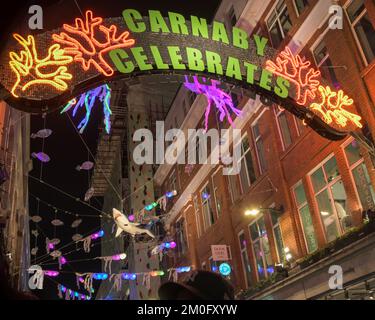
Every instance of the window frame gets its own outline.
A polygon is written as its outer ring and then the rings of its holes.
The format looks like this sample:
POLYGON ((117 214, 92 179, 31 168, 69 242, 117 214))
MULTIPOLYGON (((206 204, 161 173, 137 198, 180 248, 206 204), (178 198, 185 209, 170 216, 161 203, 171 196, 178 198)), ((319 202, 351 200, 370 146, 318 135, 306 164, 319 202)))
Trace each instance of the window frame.
MULTIPOLYGON (((258 119, 251 124, 251 129, 254 141, 256 155, 257 157, 257 162, 260 175, 263 175, 267 170, 267 162, 265 158, 264 161, 265 159, 265 164, 264 164, 266 168, 262 168, 262 165, 260 160, 258 148, 257 143, 260 139, 262 142, 264 148, 264 146, 262 136, 260 132, 258 136, 255 136, 254 127, 257 126, 258 126, 258 130, 259 132, 259 125, 258 125, 259 119, 258 119)), ((265 157, 265 153, 264 155, 264 159, 265 157)))
MULTIPOLYGON (((346 163, 347 166, 350 173, 350 177, 353 188, 355 189, 355 193, 358 205, 360 206, 361 211, 363 211, 364 210, 355 181, 353 173, 353 170, 363 163, 365 164, 367 171, 369 171, 367 167, 363 155, 362 158, 351 165, 350 166, 349 160, 346 154, 345 150, 348 145, 352 143, 355 139, 351 137, 341 145, 342 151, 344 155, 346 163)), ((374 198, 374 202, 375 204, 375 200, 374 198)), ((357 143, 359 143, 358 140, 357 143)))
MULTIPOLYGON (((257 240, 253 240, 251 235, 250 226, 254 224, 257 224, 257 228, 259 231, 258 221, 262 218, 263 218, 266 231, 267 231, 265 215, 263 214, 259 214, 259 216, 254 219, 247 226, 251 243, 251 248, 254 259, 253 260, 253 265, 257 279, 259 282, 261 280, 259 274, 257 267, 257 263, 256 256, 254 248, 254 243, 258 241, 262 252, 262 257, 263 267, 265 271, 265 279, 268 279, 269 277, 272 273, 269 274, 267 267, 266 256, 265 258, 263 246, 260 240, 262 238, 258 235, 257 240)), ((271 246, 272 241, 270 241, 270 239, 267 234, 268 241, 271 246)), ((272 253, 270 252, 272 260, 273 260, 272 255, 272 253)), ((275 264, 274 260, 273 262, 273 266, 275 264)))
POLYGON ((302 221, 301 216, 300 210, 307 206, 309 210, 311 218, 314 216, 312 215, 313 211, 310 208, 307 197, 306 192, 303 181, 301 178, 297 183, 292 186, 292 192, 294 200, 298 215, 298 217, 302 231, 304 244, 305 244, 305 248, 308 254, 315 252, 319 248, 318 244, 318 240, 316 235, 316 231, 314 225, 313 223, 313 225, 315 237, 316 243, 317 241, 317 246, 316 250, 312 251, 309 250, 308 243, 307 244, 305 229, 302 221), (300 205, 298 204, 295 189, 300 185, 302 185, 305 193, 306 201, 302 204, 300 205))
MULTIPOLYGON (((214 221, 208 225, 206 225, 207 222, 205 217, 206 213, 204 208, 205 204, 207 204, 209 208, 210 206, 212 211, 213 210, 212 205, 212 203, 210 203, 210 199, 212 195, 210 193, 210 197, 204 200, 206 200, 207 201, 203 201, 202 197, 202 193, 205 188, 206 190, 206 187, 209 187, 209 182, 208 180, 200 190, 199 195, 201 203, 201 207, 203 216, 203 226, 204 228, 203 233, 207 230, 213 225, 214 225, 216 221, 214 218, 214 221)), ((209 218, 210 220, 210 217, 206 217, 209 218)))
POLYGON ((282 16, 283 11, 286 9, 287 13, 288 11, 289 19, 292 25, 292 22, 289 13, 287 4, 285 0, 278 0, 267 15, 264 20, 266 28, 267 28, 268 37, 273 47, 276 49, 276 48, 272 41, 271 32, 270 32, 274 25, 277 23, 282 38, 280 42, 281 43, 286 37, 286 35, 281 24, 281 20, 280 19, 282 16), (275 14, 275 20, 270 24, 272 25, 268 25, 268 19, 273 15, 271 14, 275 14), (276 8, 280 2, 284 2, 279 12, 276 11, 276 8))
POLYGON ((354 28, 355 26, 361 18, 368 13, 366 6, 365 7, 363 11, 352 23, 351 21, 348 12, 347 13, 348 7, 356 0, 348 0, 343 6, 344 11, 347 18, 347 22, 349 23, 350 27, 352 33, 363 61, 365 66, 366 67, 375 60, 375 58, 374 57, 373 61, 367 61, 367 58, 363 50, 362 45, 354 28))
MULTIPOLYGON (((253 163, 252 148, 252 142, 247 132, 246 131, 242 137, 241 136, 241 141, 239 142, 241 145, 241 156, 237 163, 241 163, 241 167, 240 171, 242 170, 243 166, 242 161, 244 162, 245 168, 246 178, 248 186, 248 191, 255 182, 257 178, 255 170, 254 170, 255 180, 254 182, 251 182, 249 171, 246 159, 246 156, 249 152, 252 161, 253 163), (244 138, 248 140, 248 144, 249 146, 247 150, 244 150, 243 146, 243 142, 244 138)), ((239 180, 241 192, 241 194, 245 194, 245 189, 242 182, 241 177, 240 178, 241 173, 239 171, 238 177, 239 175, 239 180)), ((254 162, 253 164, 254 168, 253 169, 255 169, 254 162)))
POLYGON ((276 120, 276 122, 280 139, 281 140, 282 148, 283 151, 287 150, 289 147, 293 145, 293 138, 291 128, 288 119, 285 109, 277 105, 276 105, 274 109, 274 113, 276 120), (284 136, 281 129, 281 125, 279 119, 280 115, 281 115, 284 114, 286 118, 286 124, 287 122, 290 138, 290 144, 287 146, 285 145, 284 136))
MULTIPOLYGON (((331 209, 332 209, 338 231, 338 237, 342 236, 346 231, 342 227, 337 211, 336 207, 334 204, 332 190, 332 186, 341 180, 343 184, 342 175, 339 171, 339 176, 335 177, 332 181, 328 182, 328 181, 324 167, 325 164, 334 157, 335 157, 337 164, 337 159, 334 153, 332 153, 327 157, 319 164, 312 170, 307 174, 308 180, 311 186, 311 189, 313 193, 313 198, 315 202, 317 208, 319 211, 319 205, 316 197, 327 189, 330 202, 331 209), (323 172, 325 181, 325 186, 317 192, 315 192, 312 181, 311 175, 320 169, 321 167, 323 172)), ((328 243, 325 226, 320 212, 318 212, 319 218, 323 228, 323 235, 326 243, 328 243)), ((345 192, 346 194, 345 185, 344 187, 345 192)))
POLYGON ((193 200, 194 212, 197 229, 197 238, 199 239, 202 235, 202 228, 200 218, 201 218, 200 209, 198 202, 198 196, 196 195, 193 196, 193 200))
MULTIPOLYGON (((249 283, 250 283, 254 282, 252 280, 254 279, 248 279, 247 275, 246 268, 243 256, 244 252, 246 254, 249 266, 251 267, 251 259, 250 259, 248 254, 247 245, 245 245, 242 249, 240 238, 242 234, 245 238, 245 234, 244 230, 240 230, 242 231, 238 232, 237 237, 239 245, 241 260, 242 272, 244 276, 246 289, 247 288, 249 287, 249 283)), ((250 270, 251 276, 254 270, 250 270)))
POLYGON ((300 17, 305 11, 308 6, 310 6, 309 0, 307 0, 308 4, 304 7, 303 11, 299 12, 298 9, 296 2, 296 0, 294 0, 292 1, 294 6, 297 17, 300 17))

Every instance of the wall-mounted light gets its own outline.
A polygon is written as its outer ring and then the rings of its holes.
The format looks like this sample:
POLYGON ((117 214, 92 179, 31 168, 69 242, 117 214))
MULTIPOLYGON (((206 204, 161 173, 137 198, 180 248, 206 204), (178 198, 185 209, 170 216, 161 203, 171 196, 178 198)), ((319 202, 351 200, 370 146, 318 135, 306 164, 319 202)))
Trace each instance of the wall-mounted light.
POLYGON ((269 208, 259 208, 247 209, 244 214, 247 216, 255 216, 259 214, 261 212, 268 211, 272 213, 280 214, 284 213, 284 208, 281 204, 279 208, 273 208, 275 207, 269 208))

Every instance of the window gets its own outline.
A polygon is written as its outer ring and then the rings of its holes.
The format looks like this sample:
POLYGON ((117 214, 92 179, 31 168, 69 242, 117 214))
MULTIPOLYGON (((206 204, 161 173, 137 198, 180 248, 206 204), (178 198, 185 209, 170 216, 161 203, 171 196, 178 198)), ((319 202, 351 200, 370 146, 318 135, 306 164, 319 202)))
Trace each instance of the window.
POLYGON ((307 0, 294 0, 295 7, 298 15, 300 15, 305 9, 309 4, 309 1, 307 0))
POLYGON ((324 164, 313 172, 310 176, 320 214, 324 227, 327 242, 330 242, 334 240, 344 231, 351 226, 351 217, 348 213, 346 193, 337 166, 336 158, 333 156, 324 164))
POLYGON ((228 12, 227 16, 227 20, 230 27, 234 27, 235 26, 237 22, 237 19, 233 5, 228 12))
POLYGON ((277 254, 279 259, 279 263, 284 263, 285 259, 284 245, 282 237, 281 227, 280 226, 278 214, 276 213, 271 212, 271 215, 272 227, 275 241, 277 254))
POLYGON ((195 217, 197 229, 197 235, 198 239, 200 237, 202 232, 201 228, 200 213, 200 209, 198 203, 198 197, 196 196, 195 195, 193 199, 195 212, 195 217))
POLYGON ((253 285, 252 282, 252 274, 247 251, 247 246, 245 238, 245 234, 242 230, 238 235, 239 242, 241 254, 241 258, 243 271, 245 276, 245 280, 248 287, 250 287, 253 285))
POLYGON ((339 83, 336 77, 336 75, 334 71, 333 65, 326 47, 324 41, 321 41, 318 45, 313 51, 314 58, 317 66, 320 70, 323 78, 327 79, 329 81, 337 88, 339 87, 339 83))
POLYGON ((316 237, 312 219, 304 188, 301 180, 294 188, 294 195, 301 223, 308 252, 310 253, 318 249, 318 245, 316 237))
POLYGON ((215 173, 212 177, 212 182, 214 197, 215 205, 218 218, 221 216, 222 209, 221 202, 221 197, 218 191, 218 187, 217 186, 219 185, 220 181, 219 181, 215 178, 220 176, 216 174, 215 173))
POLYGON ((357 191, 363 210, 372 209, 375 207, 375 195, 374 191, 368 172, 367 168, 361 155, 358 143, 356 140, 354 140, 345 147, 345 152, 349 167, 353 177, 357 191))
POLYGON ((267 20, 267 25, 273 46, 277 48, 285 37, 289 30, 291 29, 292 25, 287 8, 284 0, 281 0, 272 12, 270 17, 267 20))
POLYGON ((180 218, 175 224, 175 228, 176 234, 175 233, 177 248, 178 254, 179 256, 182 255, 186 253, 187 245, 186 235, 185 230, 185 220, 184 218, 180 218))
POLYGON ((276 107, 275 112, 277 120, 278 127, 281 138, 283 149, 284 150, 289 146, 291 145, 292 141, 292 139, 289 125, 288 124, 287 116, 285 110, 279 107, 276 107))
POLYGON ((298 135, 301 135, 304 131, 306 129, 306 125, 304 125, 303 120, 300 119, 295 116, 293 116, 294 118, 297 129, 298 135))
POLYGON ((239 199, 241 193, 240 192, 239 186, 238 183, 238 175, 235 175, 231 174, 227 176, 229 181, 229 187, 232 203, 239 199))
POLYGON ((212 208, 211 197, 211 193, 209 185, 206 185, 201 192, 202 209, 203 213, 204 221, 204 228, 206 229, 214 223, 214 212, 212 208))
POLYGON ((364 0, 355 0, 347 7, 347 12, 352 28, 359 43, 364 56, 366 59, 367 63, 369 63, 374 59, 375 55, 375 31, 370 19, 370 17, 365 7, 364 0))
POLYGON ((274 272, 273 263, 270 248, 270 244, 265 226, 264 218, 262 215, 261 217, 251 224, 250 224, 249 228, 255 260, 257 273, 260 280, 267 278, 270 274, 274 272))
POLYGON ((267 170, 267 166, 265 157, 265 153, 263 141, 260 133, 258 123, 255 123, 252 128, 255 142, 256 150, 257 155, 260 169, 261 174, 262 174, 267 170))
POLYGON ((242 189, 242 192, 245 193, 248 191, 250 186, 254 183, 256 179, 254 167, 252 157, 250 146, 250 144, 248 136, 246 134, 241 141, 242 155, 239 161, 241 161, 240 178, 241 185, 242 189))
POLYGON ((177 185, 177 181, 176 172, 177 171, 173 170, 169 178, 169 185, 171 188, 171 190, 175 190, 177 191, 179 190, 177 185))
POLYGON ((190 91, 188 91, 188 107, 189 105, 188 109, 190 109, 190 108, 194 102, 197 96, 198 95, 194 92, 190 91))

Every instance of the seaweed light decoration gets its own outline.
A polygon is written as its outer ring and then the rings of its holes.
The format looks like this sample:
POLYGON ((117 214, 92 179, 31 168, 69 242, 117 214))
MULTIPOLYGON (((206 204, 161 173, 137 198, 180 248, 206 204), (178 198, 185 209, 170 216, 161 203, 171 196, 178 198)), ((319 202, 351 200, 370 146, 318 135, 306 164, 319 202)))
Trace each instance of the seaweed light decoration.
POLYGON ((105 129, 108 135, 110 133, 111 125, 110 117, 112 113, 110 106, 111 88, 106 84, 90 90, 71 100, 67 104, 60 113, 64 113, 68 111, 73 107, 73 116, 74 118, 79 108, 85 106, 86 112, 85 116, 78 125, 78 130, 79 128, 82 134, 89 121, 92 109, 97 98, 102 102, 103 106, 104 119, 105 129))
MULTIPOLYGON (((241 116, 241 110, 237 109, 234 105, 231 96, 219 88, 220 82, 216 80, 211 80, 211 85, 206 85, 199 83, 197 75, 193 77, 193 83, 189 82, 188 76, 185 76, 185 80, 184 84, 186 88, 193 92, 197 94, 202 94, 206 96, 208 103, 206 107, 205 114, 205 132, 208 128, 208 119, 210 112, 212 103, 214 103, 216 107, 220 111, 219 118, 222 123, 225 116, 232 127, 233 125, 233 121, 230 114, 229 110, 233 112, 237 116, 241 116)), ((205 81, 205 78, 202 79, 205 81)))
POLYGON ((11 92, 14 97, 18 97, 16 90, 19 89, 23 91, 33 85, 48 85, 52 86, 59 91, 65 91, 68 87, 66 81, 72 79, 72 75, 67 70, 66 64, 67 65, 74 60, 63 49, 61 49, 59 44, 53 44, 48 49, 48 53, 42 60, 37 53, 34 36, 30 35, 26 39, 18 34, 13 34, 13 36, 23 48, 19 53, 19 54, 13 51, 9 53, 10 59, 9 64, 11 68, 15 73, 17 78, 11 90, 11 92))
POLYGON ((127 48, 134 45, 135 40, 130 38, 130 34, 127 30, 120 34, 117 33, 117 27, 114 25, 107 27, 103 25, 103 18, 99 17, 94 17, 92 10, 87 10, 85 16, 85 21, 80 18, 75 19, 75 25, 73 26, 66 24, 63 25, 64 32, 52 35, 53 40, 64 46, 65 53, 73 56, 75 62, 81 63, 82 68, 87 72, 92 66, 99 72, 106 76, 110 76, 114 74, 114 70, 107 60, 105 56, 109 51, 120 48, 127 48))

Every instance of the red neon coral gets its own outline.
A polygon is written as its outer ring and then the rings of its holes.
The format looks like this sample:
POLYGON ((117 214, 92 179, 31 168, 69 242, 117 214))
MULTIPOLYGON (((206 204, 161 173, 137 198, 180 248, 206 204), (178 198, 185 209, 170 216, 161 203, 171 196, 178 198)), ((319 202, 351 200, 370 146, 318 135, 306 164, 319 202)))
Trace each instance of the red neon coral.
POLYGON ((330 87, 319 86, 318 90, 319 90, 321 98, 321 103, 311 103, 310 108, 318 112, 322 115, 324 121, 328 124, 334 122, 340 126, 345 128, 348 124, 348 121, 350 121, 356 125, 357 127, 362 128, 362 124, 360 123, 361 117, 348 111, 343 108, 345 106, 349 106, 353 105, 353 100, 351 99, 341 90, 337 92, 333 92, 330 87))
POLYGON ((320 71, 317 71, 310 67, 311 63, 309 61, 303 62, 301 57, 298 55, 294 56, 290 49, 287 46, 284 51, 282 51, 276 59, 276 63, 270 60, 266 61, 266 69, 277 75, 278 75, 286 79, 295 85, 296 89, 296 102, 301 105, 305 105, 308 99, 308 98, 315 99, 315 93, 320 83, 316 78, 320 76, 320 71))
POLYGON ((128 30, 117 36, 117 28, 114 24, 108 28, 102 24, 104 18, 98 17, 94 18, 91 10, 86 11, 86 12, 86 17, 85 22, 80 18, 75 19, 75 27, 64 23, 63 28, 66 32, 62 32, 59 34, 53 34, 52 36, 55 41, 66 46, 64 49, 65 53, 74 56, 74 61, 81 63, 84 70, 87 71, 90 67, 92 65, 101 73, 106 76, 113 76, 114 70, 106 60, 103 55, 110 51, 119 48, 126 48, 134 45, 135 41, 134 39, 128 39, 129 35, 128 30))

